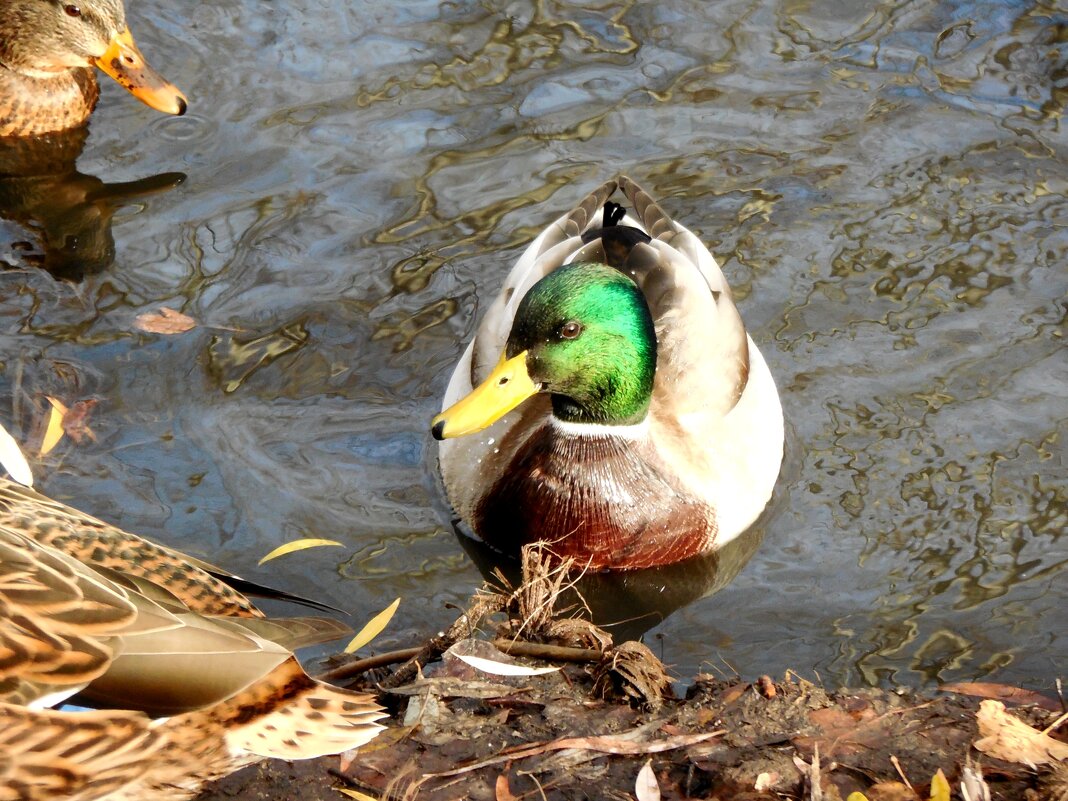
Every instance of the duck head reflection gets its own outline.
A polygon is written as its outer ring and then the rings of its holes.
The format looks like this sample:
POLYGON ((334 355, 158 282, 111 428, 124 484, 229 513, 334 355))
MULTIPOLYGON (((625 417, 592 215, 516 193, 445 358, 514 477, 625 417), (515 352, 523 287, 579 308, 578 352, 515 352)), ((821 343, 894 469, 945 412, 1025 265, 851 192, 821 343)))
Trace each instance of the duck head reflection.
POLYGON ((0 138, 0 219, 11 223, 0 228, 0 267, 41 267, 58 279, 77 282, 110 266, 115 260, 115 245, 111 229, 112 218, 116 210, 140 197, 171 189, 184 181, 186 176, 176 172, 164 173, 131 182, 106 183, 98 177, 82 174, 76 170, 76 161, 84 145, 89 128, 84 127, 39 137, 0 138))

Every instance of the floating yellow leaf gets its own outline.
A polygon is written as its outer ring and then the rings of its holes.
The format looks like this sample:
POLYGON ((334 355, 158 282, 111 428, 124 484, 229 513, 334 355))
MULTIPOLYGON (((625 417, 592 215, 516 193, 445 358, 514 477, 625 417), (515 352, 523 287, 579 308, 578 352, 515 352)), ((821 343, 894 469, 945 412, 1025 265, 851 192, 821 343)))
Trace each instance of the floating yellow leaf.
POLYGON ((286 543, 276 548, 261 559, 258 563, 260 565, 278 557, 302 550, 316 547, 329 546, 343 547, 342 543, 332 540, 317 538, 305 538, 286 543))
POLYGON ((939 769, 932 779, 930 789, 931 793, 930 797, 930 801, 950 801, 950 795, 951 789, 949 783, 941 769, 939 769))
POLYGON ((344 649, 344 653, 352 653, 372 641, 386 627, 398 608, 401 599, 399 597, 385 609, 369 621, 356 635, 344 649))
POLYGON ((32 472, 19 445, 4 427, 0 424, 0 464, 11 476, 16 482, 32 487, 33 483, 32 472))
POLYGON ((45 396, 51 405, 48 423, 39 450, 39 456, 43 456, 49 453, 64 436, 63 420, 68 410, 62 403, 49 396, 45 396))

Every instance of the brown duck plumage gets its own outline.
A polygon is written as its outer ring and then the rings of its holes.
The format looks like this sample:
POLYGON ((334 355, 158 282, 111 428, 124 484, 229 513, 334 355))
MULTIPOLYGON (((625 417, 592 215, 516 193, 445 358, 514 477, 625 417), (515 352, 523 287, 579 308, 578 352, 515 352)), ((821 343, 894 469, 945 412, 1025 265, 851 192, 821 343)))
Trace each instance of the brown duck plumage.
POLYGON ((340 637, 347 629, 335 621, 318 618, 266 620, 247 598, 218 577, 228 575, 210 565, 111 526, 9 480, 0 478, 0 801, 50 799, 164 799, 188 797, 205 782, 263 757, 308 758, 358 747, 378 734, 382 712, 371 696, 331 687, 308 676, 291 652, 293 648, 340 637), (43 710, 74 694, 116 709, 87 712, 43 710), (173 715, 155 721, 149 715, 173 715))
POLYGON ((93 68, 98 66, 145 103, 166 113, 181 114, 186 110, 186 98, 146 63, 127 28, 122 0, 80 0, 76 3, 43 2, 39 0, 4 0, 0 5, 0 136, 27 136, 69 129, 85 122, 95 107, 100 93, 93 68))

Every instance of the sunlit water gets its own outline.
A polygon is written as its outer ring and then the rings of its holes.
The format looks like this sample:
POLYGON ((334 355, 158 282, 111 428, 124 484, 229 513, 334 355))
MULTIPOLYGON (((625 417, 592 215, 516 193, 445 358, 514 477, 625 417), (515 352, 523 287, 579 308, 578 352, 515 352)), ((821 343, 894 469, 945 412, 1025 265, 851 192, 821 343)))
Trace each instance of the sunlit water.
POLYGON ((482 578, 453 534, 427 429, 456 358, 524 242, 602 180, 626 170, 710 245, 735 289, 742 315, 779 381, 789 432, 783 476, 750 558, 730 586, 671 615, 646 637, 683 676, 699 668, 754 674, 792 669, 828 683, 914 684, 979 677, 1048 688, 1066 665, 1068 364, 1062 339, 1068 280, 1068 147, 1062 118, 1068 90, 1068 15, 1042 3, 659 2, 655 3, 193 2, 142 0, 131 6, 131 23, 148 58, 189 95, 192 113, 182 120, 158 116, 109 84, 77 167, 108 183, 183 172, 96 214, 111 217, 115 254, 78 283, 58 282, 33 265, 34 239, 18 223, 0 221, 0 258, 18 268, 0 273, 0 418, 29 440, 48 395, 100 399, 90 422, 98 440, 63 444, 38 466, 43 489, 88 511, 282 587, 322 598, 362 618, 401 595, 402 608, 378 647, 407 646, 449 622, 482 578), (170 337, 134 332, 134 317, 163 305, 193 316, 199 328, 170 337), (257 559, 284 540, 319 535, 344 542, 256 567, 257 559))

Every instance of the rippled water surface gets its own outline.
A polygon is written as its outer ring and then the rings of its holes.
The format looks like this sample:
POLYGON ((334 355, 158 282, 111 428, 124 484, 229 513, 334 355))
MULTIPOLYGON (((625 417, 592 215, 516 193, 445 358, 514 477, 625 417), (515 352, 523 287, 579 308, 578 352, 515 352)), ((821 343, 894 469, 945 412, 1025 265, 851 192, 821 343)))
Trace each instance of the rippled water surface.
POLYGON ((1066 666, 1068 361, 1063 341, 1068 275, 1068 143, 1062 119, 1068 91, 1068 15, 1042 3, 702 2, 288 2, 131 2, 131 24, 147 57, 190 96, 190 116, 162 118, 108 84, 74 175, 46 186, 44 208, 70 207, 83 255, 60 282, 40 268, 42 230, 65 242, 60 223, 0 221, 0 332, 0 419, 30 440, 45 396, 99 399, 90 421, 97 441, 65 442, 39 466, 43 490, 108 519, 292 590, 323 597, 361 618, 400 594, 405 602, 380 646, 405 645, 448 623, 482 577, 452 531, 427 428, 463 344, 522 246, 545 224, 618 170, 629 172, 710 245, 735 289, 741 312, 779 382, 790 434, 781 485, 731 585, 676 612, 646 636, 681 675, 704 669, 818 675, 827 683, 911 684, 979 677, 1048 688, 1066 666), (134 332, 134 317, 167 305, 201 324, 174 337, 134 332), (280 542, 305 535, 340 539, 345 549, 317 549, 256 568, 256 560, 280 542), (175 171, 117 199, 105 202, 91 188, 175 171))

